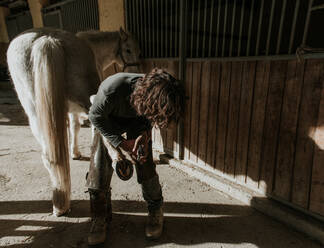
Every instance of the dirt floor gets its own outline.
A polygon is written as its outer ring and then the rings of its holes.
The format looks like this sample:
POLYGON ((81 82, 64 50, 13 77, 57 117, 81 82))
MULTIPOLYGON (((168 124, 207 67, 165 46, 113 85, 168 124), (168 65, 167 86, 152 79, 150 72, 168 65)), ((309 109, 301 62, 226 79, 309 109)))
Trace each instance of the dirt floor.
MULTIPOLYGON (((158 164, 157 168, 159 173, 164 195, 165 226, 163 235, 158 242, 147 241, 144 236, 144 229, 146 218, 146 208, 142 198, 140 188, 134 176, 130 181, 124 182, 114 176, 112 181, 113 219, 108 234, 107 242, 100 247, 181 247, 185 246, 196 247, 211 247, 224 248, 241 247, 250 248, 254 247, 267 248, 319 248, 321 245, 279 223, 232 198, 187 175, 178 169, 165 164, 158 164)), ((48 174, 41 162, 40 151, 39 147, 32 135, 26 118, 17 100, 13 91, 0 89, 0 240, 0 247, 37 247, 42 248, 71 247, 87 247, 87 234, 89 227, 89 206, 88 195, 85 191, 84 184, 89 162, 90 128, 82 128, 80 140, 82 154, 86 158, 81 161, 71 161, 72 187, 72 210, 67 216, 58 218, 51 215, 51 187, 48 174)))

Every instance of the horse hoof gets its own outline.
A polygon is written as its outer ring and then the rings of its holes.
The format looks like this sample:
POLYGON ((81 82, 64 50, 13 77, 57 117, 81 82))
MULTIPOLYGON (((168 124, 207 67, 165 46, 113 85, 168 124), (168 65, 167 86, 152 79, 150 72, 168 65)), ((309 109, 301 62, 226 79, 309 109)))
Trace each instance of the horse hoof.
POLYGON ((72 159, 75 160, 79 160, 83 157, 82 156, 81 154, 74 154, 73 156, 72 154, 72 159))
POLYGON ((53 209, 53 215, 57 217, 63 216, 69 213, 70 211, 71 213, 71 209, 70 208, 66 210, 61 210, 54 208, 53 209))

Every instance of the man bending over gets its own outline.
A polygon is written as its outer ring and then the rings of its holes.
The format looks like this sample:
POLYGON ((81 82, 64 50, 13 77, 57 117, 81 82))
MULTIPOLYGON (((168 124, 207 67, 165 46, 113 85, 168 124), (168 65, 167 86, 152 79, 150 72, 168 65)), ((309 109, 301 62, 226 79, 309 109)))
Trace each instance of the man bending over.
POLYGON ((92 155, 86 186, 89 190, 92 223, 87 242, 91 245, 103 243, 106 238, 106 229, 111 219, 111 202, 110 183, 113 170, 112 166, 113 160, 120 160, 119 163, 123 163, 123 157, 114 158, 108 154, 106 147, 112 146, 114 150, 122 149, 137 160, 136 167, 137 181, 141 185, 143 196, 148 206, 148 219, 145 231, 146 238, 155 239, 161 237, 163 226, 163 215, 162 206, 163 200, 161 187, 152 154, 151 129, 154 125, 161 128, 165 127, 171 122, 177 122, 183 116, 185 95, 182 84, 165 71, 155 68, 149 74, 117 73, 103 81, 95 97, 89 113, 89 118, 96 130, 100 132, 101 136, 98 140, 95 150, 92 155), (141 155, 137 156, 139 148, 141 148, 141 155), (126 137, 121 135, 126 133, 126 137))

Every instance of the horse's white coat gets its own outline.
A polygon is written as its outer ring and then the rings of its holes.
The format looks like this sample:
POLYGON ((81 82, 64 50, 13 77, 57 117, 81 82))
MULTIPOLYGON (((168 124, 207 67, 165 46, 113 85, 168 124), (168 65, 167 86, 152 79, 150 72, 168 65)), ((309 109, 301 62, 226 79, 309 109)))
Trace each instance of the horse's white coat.
POLYGON ((53 213, 58 216, 67 212, 70 207, 70 193, 71 187, 69 161, 67 125, 69 123, 70 152, 73 159, 81 156, 77 143, 77 138, 80 127, 80 116, 85 117, 91 104, 89 99, 91 95, 95 94, 102 79, 103 69, 114 63, 123 65, 117 51, 121 51, 126 61, 130 63, 138 62, 139 49, 137 43, 122 30, 118 32, 85 32, 75 35, 66 31, 43 28, 30 30, 18 36, 10 43, 7 53, 9 71, 20 101, 29 119, 30 126, 33 134, 42 148, 42 157, 44 165, 49 172, 53 186, 53 213))

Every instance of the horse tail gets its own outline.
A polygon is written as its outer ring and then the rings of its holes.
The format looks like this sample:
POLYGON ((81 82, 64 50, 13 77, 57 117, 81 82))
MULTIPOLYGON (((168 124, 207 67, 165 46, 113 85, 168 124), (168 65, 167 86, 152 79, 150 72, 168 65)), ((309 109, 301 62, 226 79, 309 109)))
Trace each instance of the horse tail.
POLYGON ((65 62, 64 51, 60 40, 47 36, 42 36, 35 41, 31 52, 31 62, 32 62, 35 97, 35 107, 39 130, 43 138, 45 153, 43 159, 48 168, 54 188, 53 195, 53 206, 55 215, 60 215, 69 210, 70 204, 71 185, 69 160, 67 127, 68 123, 67 114, 68 108, 67 104, 66 89, 65 62))

